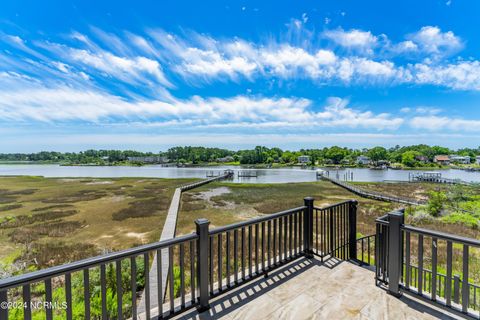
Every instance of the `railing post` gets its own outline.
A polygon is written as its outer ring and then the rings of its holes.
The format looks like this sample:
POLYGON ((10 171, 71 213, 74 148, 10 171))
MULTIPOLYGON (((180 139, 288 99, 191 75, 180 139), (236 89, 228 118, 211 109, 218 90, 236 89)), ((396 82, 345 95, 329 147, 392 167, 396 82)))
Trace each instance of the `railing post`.
POLYGON ((313 211, 314 199, 311 197, 305 197, 304 200, 304 204, 307 208, 305 209, 304 216, 304 250, 306 258, 313 258, 313 211))
POLYGON ((209 282, 209 267, 208 263, 209 251, 209 226, 210 222, 206 219, 198 219, 195 221, 196 227, 196 232, 198 236, 197 249, 197 275, 199 290, 199 304, 198 308, 199 312, 207 311, 210 307, 209 302, 209 292, 208 288, 209 282))
MULTIPOLYGON (((358 259, 357 258, 356 237, 357 232, 356 225, 356 217, 358 201, 355 200, 351 200, 349 204, 349 255, 349 259, 354 260, 358 259)), ((363 251, 362 254, 363 256, 363 251)))
POLYGON ((8 301, 8 294, 7 290, 1 290, 0 293, 0 301, 1 305, 0 310, 0 319, 8 319, 8 305, 7 307, 8 301))
POLYGON ((404 210, 403 209, 388 214, 389 222, 388 229, 389 227, 389 246, 388 250, 389 254, 388 263, 388 289, 389 293, 395 296, 400 296, 400 292, 399 287, 402 268, 402 251, 403 247, 402 240, 402 234, 401 227, 404 222, 404 210))

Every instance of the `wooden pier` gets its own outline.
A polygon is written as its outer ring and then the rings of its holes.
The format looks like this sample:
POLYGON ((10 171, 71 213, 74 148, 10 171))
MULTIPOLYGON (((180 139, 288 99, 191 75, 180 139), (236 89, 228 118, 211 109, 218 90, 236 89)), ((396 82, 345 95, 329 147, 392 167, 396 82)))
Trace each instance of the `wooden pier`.
POLYGON ((471 184, 460 179, 458 179, 444 178, 440 172, 422 172, 420 173, 409 173, 409 182, 428 182, 432 183, 449 184, 462 184, 466 185, 471 184))
POLYGON ((258 175, 256 171, 244 170, 246 171, 239 171, 238 173, 238 177, 241 178, 249 178, 254 177, 255 179, 258 175))
POLYGON ((328 174, 325 174, 320 177, 331 182, 334 184, 339 186, 345 189, 362 197, 377 200, 389 202, 394 202, 406 204, 411 205, 422 205, 426 202, 412 199, 387 195, 377 192, 373 191, 369 191, 359 188, 348 183, 334 178, 330 178, 328 174))

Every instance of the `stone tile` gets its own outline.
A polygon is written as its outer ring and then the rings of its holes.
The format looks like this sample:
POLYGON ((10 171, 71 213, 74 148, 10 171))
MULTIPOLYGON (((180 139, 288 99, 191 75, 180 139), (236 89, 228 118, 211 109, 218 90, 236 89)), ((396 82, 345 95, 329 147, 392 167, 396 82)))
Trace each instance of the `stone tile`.
POLYGON ((261 295, 261 296, 252 300, 247 304, 231 312, 229 315, 231 319, 242 319, 240 320, 249 319, 253 319, 258 320, 265 319, 269 319, 269 315, 276 311, 276 310, 282 306, 273 298, 268 295, 261 295))
POLYGON ((336 263, 333 267, 306 261, 301 268, 287 266, 271 273, 269 278, 256 280, 251 283, 211 300, 212 310, 200 315, 195 315, 195 311, 183 319, 275 319, 292 319, 296 320, 307 319, 357 319, 364 320, 387 319, 454 319, 442 311, 434 310, 430 304, 425 304, 408 300, 405 296, 399 299, 387 294, 385 290, 375 286, 374 272, 348 262, 336 263))
POLYGON ((292 300, 288 303, 283 305, 269 316, 270 319, 294 319, 296 320, 311 319, 314 313, 317 309, 321 307, 320 303, 316 300, 305 294, 301 294, 292 300))

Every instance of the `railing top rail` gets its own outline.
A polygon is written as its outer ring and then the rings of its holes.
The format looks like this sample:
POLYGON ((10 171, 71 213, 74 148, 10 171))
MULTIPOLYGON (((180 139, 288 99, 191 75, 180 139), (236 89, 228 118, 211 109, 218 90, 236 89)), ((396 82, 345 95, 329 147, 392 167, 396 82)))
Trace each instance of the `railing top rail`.
POLYGON ((85 259, 37 271, 3 279, 0 280, 0 290, 3 290, 20 286, 25 284, 38 282, 52 277, 61 276, 67 273, 78 271, 105 263, 113 262, 117 260, 142 254, 153 250, 166 248, 177 244, 194 240, 195 240, 199 237, 195 234, 191 234, 140 246, 103 255, 85 259))
POLYGON ((442 232, 420 228, 408 225, 401 226, 404 231, 406 231, 421 234, 438 238, 445 240, 462 243, 462 244, 466 244, 471 246, 480 247, 480 240, 469 238, 459 236, 442 232))
POLYGON ((295 213, 306 209, 306 206, 299 207, 276 213, 267 215, 246 221, 232 224, 225 226, 218 227, 210 230, 209 234, 212 235, 218 234, 248 226, 253 225, 270 220, 276 219, 277 218, 295 213))
POLYGON ((380 217, 378 217, 375 221, 376 223, 384 225, 389 225, 388 218, 388 213, 384 215, 380 217))
POLYGON ((356 241, 360 241, 368 238, 374 237, 377 235, 375 234, 369 234, 371 235, 367 235, 356 239, 356 241))
POLYGON ((319 210, 328 210, 328 209, 342 205, 353 202, 357 202, 357 200, 351 199, 352 200, 347 200, 337 203, 329 205, 324 207, 320 207, 314 206, 314 209, 319 210))

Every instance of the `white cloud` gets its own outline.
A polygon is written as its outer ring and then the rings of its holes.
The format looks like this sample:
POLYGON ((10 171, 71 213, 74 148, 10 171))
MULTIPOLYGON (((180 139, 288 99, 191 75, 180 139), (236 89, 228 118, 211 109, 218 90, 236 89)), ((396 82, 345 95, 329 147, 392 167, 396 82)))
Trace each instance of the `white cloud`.
POLYGON ((144 76, 146 74, 150 75, 160 83, 167 86, 171 85, 165 77, 158 61, 149 59, 144 57, 140 57, 128 58, 116 56, 109 52, 102 52, 94 53, 87 50, 70 48, 68 54, 65 58, 84 64, 86 66, 99 70, 124 81, 133 83, 138 82, 143 82, 144 76))
POLYGON ((424 26, 417 32, 413 34, 409 35, 409 39, 419 46, 422 51, 436 55, 450 54, 459 51, 463 46, 462 40, 451 31, 446 32, 442 32, 440 28, 435 26, 424 26))
POLYGON ((438 108, 426 106, 421 106, 413 108, 409 107, 405 107, 400 109, 400 112, 405 113, 423 114, 423 115, 427 114, 428 115, 434 115, 440 113, 442 110, 438 108))
POLYGON ((443 65, 415 64, 412 68, 412 73, 414 76, 414 82, 418 84, 423 84, 438 85, 461 90, 480 90, 480 61, 458 61, 460 62, 443 65))
POLYGON ((455 118, 435 116, 426 116, 420 117, 411 118, 410 124, 412 128, 425 130, 438 131, 449 130, 453 131, 474 132, 480 132, 480 120, 473 120, 469 119, 455 118))
MULTIPOLYGON (((339 127, 389 129, 396 129, 404 121, 387 114, 375 114, 369 111, 361 111, 347 106, 349 101, 338 98, 329 98, 323 110, 315 111, 312 101, 302 98, 286 98, 276 97, 272 98, 257 96, 236 96, 229 98, 204 98, 196 96, 189 99, 153 100, 126 100, 117 96, 93 90, 79 90, 63 86, 59 87, 46 87, 27 79, 22 81, 21 88, 9 87, 5 90, 0 89, 0 118, 4 121, 28 121, 61 122, 77 121, 92 122, 107 122, 111 119, 121 122, 153 122, 168 126, 178 126, 182 123, 191 126, 204 126, 221 127, 222 125, 247 126, 262 128, 299 127, 339 127)), ((0 84, 9 80, 13 83, 17 80, 10 75, 1 75, 0 84)))
POLYGON ((341 29, 323 31, 323 36, 329 39, 335 43, 343 47, 354 49, 358 49, 363 50, 367 52, 371 52, 372 48, 376 46, 378 38, 369 31, 364 31, 356 29, 352 29, 348 31, 341 29))

